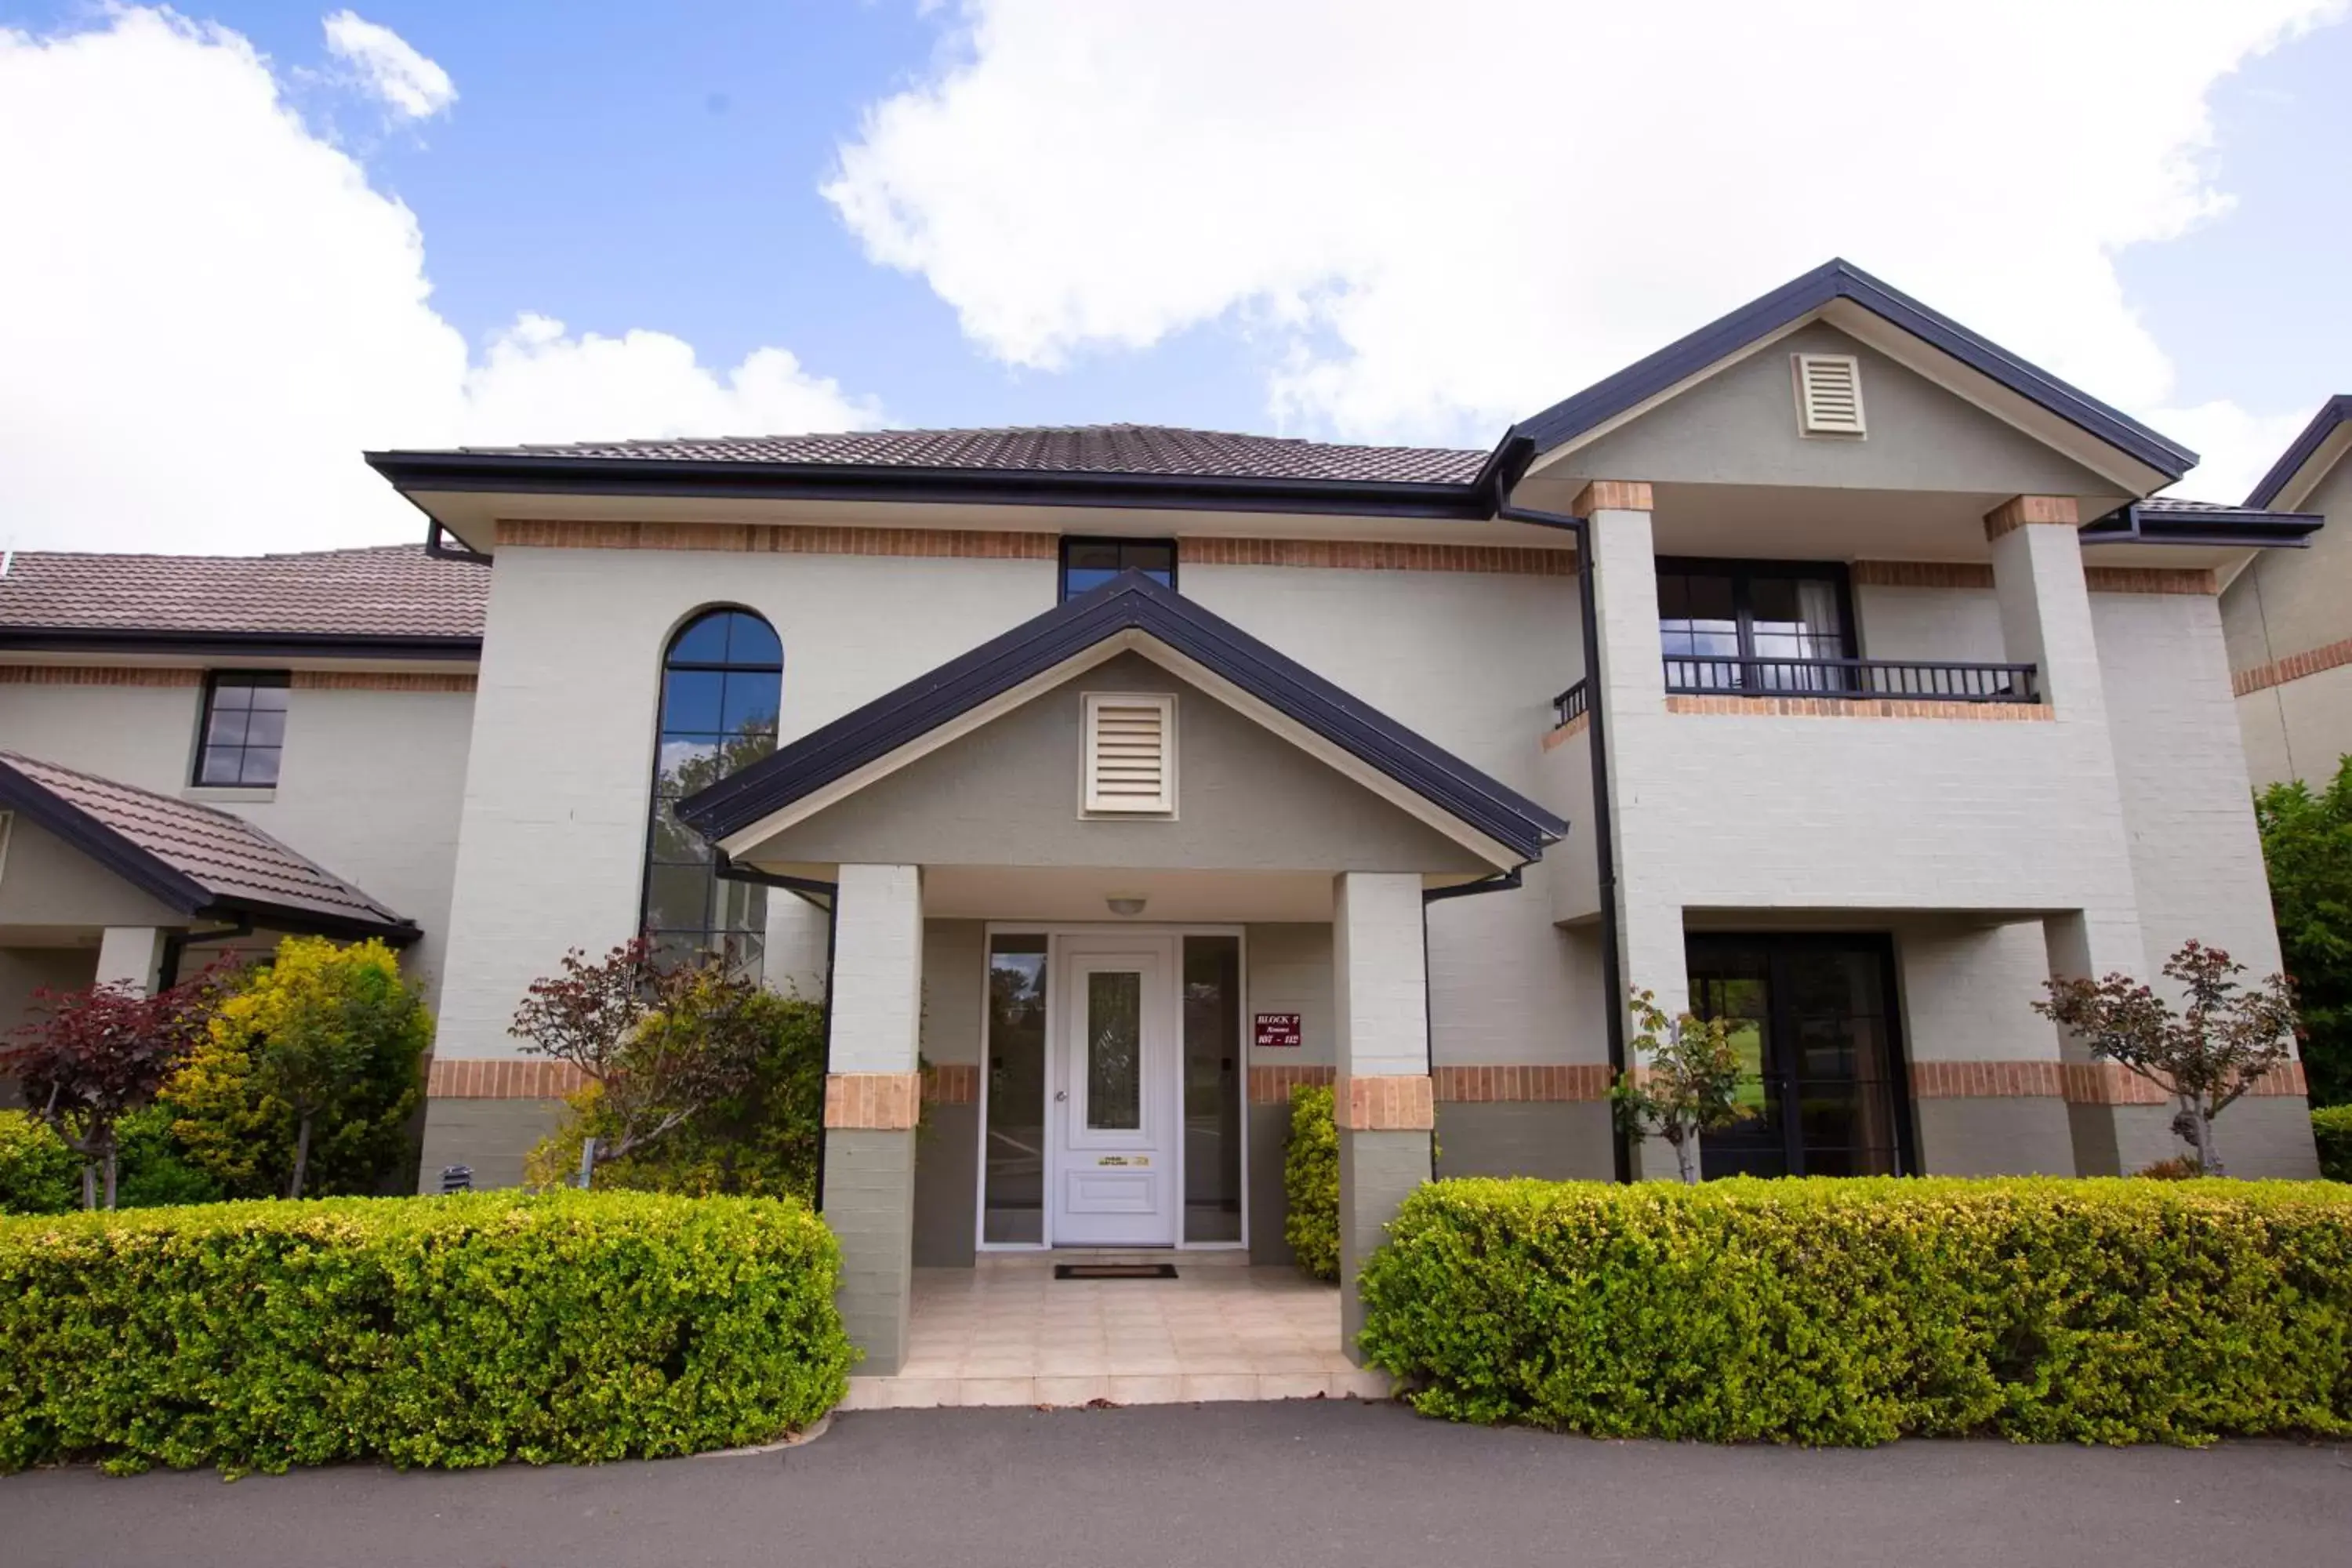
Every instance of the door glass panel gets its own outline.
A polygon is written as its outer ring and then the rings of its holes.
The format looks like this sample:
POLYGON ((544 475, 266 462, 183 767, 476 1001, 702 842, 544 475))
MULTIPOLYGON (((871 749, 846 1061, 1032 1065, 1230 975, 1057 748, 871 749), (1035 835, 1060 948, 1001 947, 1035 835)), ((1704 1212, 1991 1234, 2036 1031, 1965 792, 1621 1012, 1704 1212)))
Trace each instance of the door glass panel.
POLYGON ((1189 1243, 1238 1243, 1242 1238, 1242 1055, 1239 938, 1231 936, 1188 936, 1183 939, 1183 1096, 1185 1195, 1184 1238, 1189 1243))
POLYGON ((1141 1130, 1142 1045, 1141 1033, 1142 973, 1130 970, 1097 970, 1087 974, 1085 1046, 1087 1079, 1086 1125, 1092 1131, 1135 1131, 1141 1130))
POLYGON ((987 1113, 982 1234, 988 1243, 1040 1245, 1044 1239, 1045 1123, 1046 939, 1043 934, 993 937, 990 950, 987 1113))

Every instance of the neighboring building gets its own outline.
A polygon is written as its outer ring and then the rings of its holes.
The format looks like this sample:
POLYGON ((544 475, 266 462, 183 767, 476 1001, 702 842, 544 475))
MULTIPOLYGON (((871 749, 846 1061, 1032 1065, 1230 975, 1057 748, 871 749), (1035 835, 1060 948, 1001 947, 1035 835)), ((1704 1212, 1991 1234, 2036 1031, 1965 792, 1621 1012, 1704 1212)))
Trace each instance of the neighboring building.
MULTIPOLYGON (((848 1255, 843 1303, 875 1372, 896 1364, 913 1265, 970 1266, 978 1248, 1058 1245, 1239 1247, 1282 1258, 1284 1099, 1294 1083, 1337 1084, 1349 1265, 1414 1182, 1438 1171, 1598 1177, 1673 1169, 1614 1141, 1606 1099, 1628 986, 1732 1019, 1765 1116, 1706 1144, 1708 1172, 2118 1173, 2177 1152, 2168 1108, 2030 1011, 2050 974, 2157 973, 2183 939, 2220 942, 2263 971, 2278 962, 2223 643, 2217 577, 2312 531, 2305 518, 2148 502, 2195 460, 2179 447, 1840 262, 1829 265, 1516 426, 1492 452, 1353 447, 1149 427, 881 433, 370 455, 432 521, 432 550, 270 559, 284 583, 387 563, 382 600, 307 629, 378 638, 368 647, 284 646, 278 594, 232 602, 206 574, 254 563, 145 563, 170 588, 96 631, 29 585, 89 581, 92 558, 19 557, 0 601, 0 747, 163 794, 196 793, 198 702, 230 667, 289 681, 279 784, 220 801, 419 927, 440 1015, 423 1164, 511 1183, 572 1083, 508 1035, 516 1001, 572 946, 598 952, 641 929, 831 998, 825 1205, 848 1255), (247 644, 201 647, 151 623, 189 615, 247 644)), ((2231 1169, 2263 1176, 2314 1173, 2298 1068, 2228 1113, 2231 1169)))
POLYGON ((2252 556, 2227 580, 2221 602, 2250 773, 2255 788, 2294 778, 2323 788, 2352 749, 2352 394, 2331 398, 2248 496, 2246 508, 2302 513, 2336 526, 2315 534, 2307 553, 2252 556))

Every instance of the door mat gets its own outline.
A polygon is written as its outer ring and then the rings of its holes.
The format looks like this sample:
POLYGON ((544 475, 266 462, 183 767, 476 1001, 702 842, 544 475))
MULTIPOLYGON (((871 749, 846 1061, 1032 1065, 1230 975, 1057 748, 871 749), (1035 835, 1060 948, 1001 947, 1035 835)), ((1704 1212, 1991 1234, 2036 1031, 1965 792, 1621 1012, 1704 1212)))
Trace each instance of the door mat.
POLYGON ((1055 1265, 1054 1279, 1060 1280, 1146 1279, 1174 1279, 1179 1278, 1176 1267, 1171 1263, 1063 1263, 1055 1265))

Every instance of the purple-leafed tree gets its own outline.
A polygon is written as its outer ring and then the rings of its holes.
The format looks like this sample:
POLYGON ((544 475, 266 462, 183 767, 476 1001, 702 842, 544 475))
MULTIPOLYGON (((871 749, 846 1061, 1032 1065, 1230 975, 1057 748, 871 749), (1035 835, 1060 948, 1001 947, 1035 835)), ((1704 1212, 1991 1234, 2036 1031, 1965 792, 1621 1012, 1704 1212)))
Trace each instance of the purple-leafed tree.
POLYGON ((2172 1129, 2191 1147, 2204 1175, 2226 1174, 2212 1131, 2215 1119, 2270 1072, 2288 1061, 2297 1027, 2293 989, 2284 976, 2274 974, 2249 988, 2235 978, 2247 971, 2225 952, 2191 940, 2168 960, 2163 973, 2180 983, 2185 1005, 2179 1010, 2146 984, 2116 973, 2102 978, 2046 981, 2047 997, 2033 1001, 2033 1008, 2080 1036, 2094 1055, 2120 1064, 2175 1097, 2178 1106, 2172 1129))
POLYGON ((215 969, 152 996, 112 983, 68 992, 37 991, 33 1003, 40 1016, 13 1031, 12 1043, 0 1050, 0 1068, 16 1078, 28 1109, 82 1158, 85 1209, 115 1207, 118 1173, 117 1124, 123 1116, 149 1105, 202 1038, 220 991, 222 972, 215 969))

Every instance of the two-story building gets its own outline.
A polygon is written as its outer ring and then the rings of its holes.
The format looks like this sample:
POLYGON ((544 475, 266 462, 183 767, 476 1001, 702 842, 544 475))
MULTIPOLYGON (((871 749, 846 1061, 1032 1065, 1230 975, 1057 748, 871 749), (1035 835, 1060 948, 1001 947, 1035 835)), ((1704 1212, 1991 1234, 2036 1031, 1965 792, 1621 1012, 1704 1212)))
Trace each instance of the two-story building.
POLYGON ((2230 575, 2222 590, 2221 607, 2249 767, 2255 787, 2298 778, 2324 789, 2352 749, 2352 394, 2329 399, 2247 497, 2246 508, 2304 513, 2315 530, 2310 550, 2291 554, 2251 556, 2230 575), (2338 526, 2316 532, 2322 521, 2338 526))
MULTIPOLYGON (((2149 501, 2195 461, 2178 446, 1843 263, 1832 263, 1517 425, 1491 451, 1369 447, 1141 426, 887 433, 371 454, 368 460, 430 518, 428 547, 237 563, 19 557, 0 595, 0 750, 22 755, 0 929, 9 974, 112 973, 194 917, 131 902, 20 919, 68 879, 96 887, 117 869, 23 804, 62 767, 247 823, 416 932, 440 1013, 423 1163, 509 1184, 573 1085, 508 1035, 516 1002, 573 946, 597 952, 641 930, 828 998, 831 1058, 823 1200, 849 1260, 842 1302, 876 1372, 904 1344, 910 1268, 1054 1247, 1229 1248, 1283 1258, 1281 1153, 1290 1086, 1336 1085, 1346 1267, 1431 1171, 1611 1178, 1673 1170, 1614 1136, 1605 1090, 1624 1058, 1627 992, 1732 1020, 1759 1116, 1705 1144, 1708 1173, 2124 1173, 2179 1152, 2166 1104, 2030 1010, 2052 974, 2157 973, 2188 937, 2278 965, 2218 601, 2220 575, 2312 534, 2301 515, 2149 501), (309 618, 311 589, 358 562, 384 592, 309 618)), ((2223 1119, 2233 1172, 2313 1173, 2299 1070, 2287 1069, 2223 1119)))

